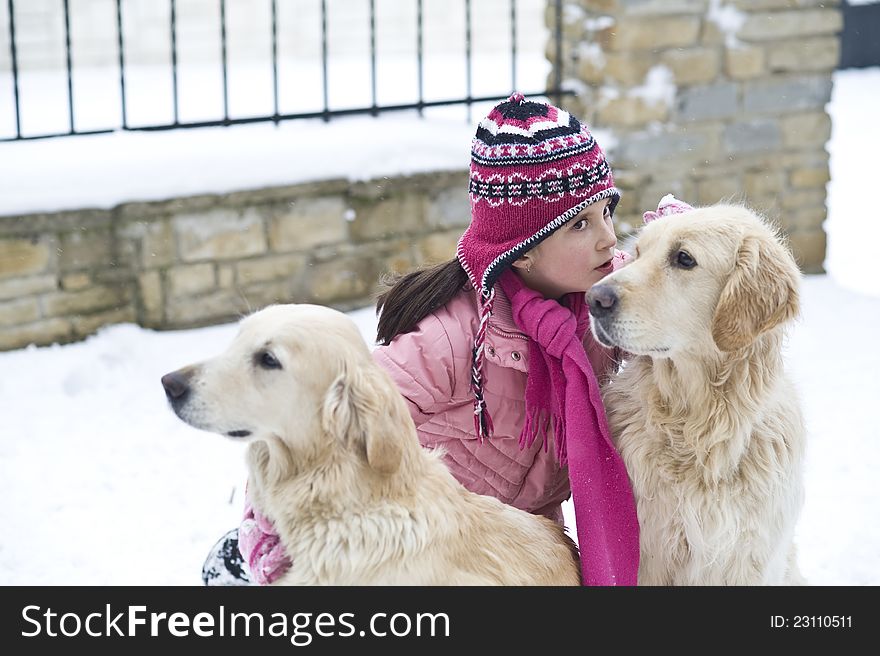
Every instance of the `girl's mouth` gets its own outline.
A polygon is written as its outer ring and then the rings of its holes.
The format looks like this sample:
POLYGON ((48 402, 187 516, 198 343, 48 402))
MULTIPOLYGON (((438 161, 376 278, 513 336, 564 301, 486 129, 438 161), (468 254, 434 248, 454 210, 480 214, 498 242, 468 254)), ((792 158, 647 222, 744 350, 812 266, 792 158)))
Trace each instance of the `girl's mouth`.
POLYGON ((595 270, 601 273, 606 274, 610 273, 613 269, 613 257, 601 265, 595 268, 595 270))

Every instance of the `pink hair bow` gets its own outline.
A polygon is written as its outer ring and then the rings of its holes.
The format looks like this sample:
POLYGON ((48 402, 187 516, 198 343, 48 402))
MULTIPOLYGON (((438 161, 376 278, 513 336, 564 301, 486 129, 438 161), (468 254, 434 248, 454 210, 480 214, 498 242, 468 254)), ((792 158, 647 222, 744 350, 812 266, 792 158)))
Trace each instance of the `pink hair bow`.
POLYGON ((691 205, 683 201, 676 199, 673 194, 666 194, 658 203, 657 211, 646 211, 643 215, 643 219, 645 224, 649 223, 663 216, 682 213, 694 209, 691 205))

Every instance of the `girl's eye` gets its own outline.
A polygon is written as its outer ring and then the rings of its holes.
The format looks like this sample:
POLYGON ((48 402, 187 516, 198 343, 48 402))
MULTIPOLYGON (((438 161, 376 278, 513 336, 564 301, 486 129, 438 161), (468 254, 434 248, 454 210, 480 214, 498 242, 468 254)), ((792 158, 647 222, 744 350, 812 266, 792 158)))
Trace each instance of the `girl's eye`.
POLYGON ((603 214, 603 218, 607 219, 611 217, 611 213, 610 204, 606 204, 604 208, 603 214))
POLYGON ((257 361, 260 367, 267 369, 280 369, 282 368, 281 364, 273 354, 267 351, 262 352, 257 354, 257 361))
POLYGON ((589 224, 587 219, 579 219, 573 224, 572 229, 578 231, 583 230, 587 228, 589 224))

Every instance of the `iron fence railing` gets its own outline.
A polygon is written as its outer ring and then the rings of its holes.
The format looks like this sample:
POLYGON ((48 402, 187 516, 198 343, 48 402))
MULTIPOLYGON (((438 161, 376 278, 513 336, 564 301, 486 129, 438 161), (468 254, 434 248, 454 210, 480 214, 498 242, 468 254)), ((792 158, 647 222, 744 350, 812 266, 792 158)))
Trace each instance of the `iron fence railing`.
MULTIPOLYGON (((23 134, 20 77, 14 0, 8 0, 8 30, 12 79, 15 129, 14 136, 0 136, 0 141, 16 141, 126 131, 151 131, 284 121, 298 119, 321 118, 327 121, 338 116, 365 114, 376 116, 382 113, 415 109, 421 114, 425 108, 443 106, 462 105, 468 108, 475 103, 504 99, 508 94, 473 95, 472 0, 464 0, 465 48, 465 95, 431 100, 425 99, 424 0, 416 0, 416 53, 417 97, 408 103, 379 104, 377 93, 377 37, 375 0, 369 0, 370 103, 359 107, 333 108, 329 101, 329 78, 328 21, 327 0, 320 2, 322 91, 323 107, 314 111, 287 113, 280 111, 279 94, 278 0, 270 0, 270 20, 273 111, 269 114, 241 117, 230 116, 229 65, 227 53, 227 0, 219 0, 220 26, 220 64, 222 75, 222 117, 213 120, 183 121, 180 115, 180 83, 178 75, 178 0, 170 0, 169 14, 172 121, 133 126, 129 120, 129 100, 126 88, 127 67, 124 22, 125 0, 115 0, 115 36, 121 118, 120 125, 101 129, 77 129, 74 100, 74 64, 72 53, 69 0, 61 0, 64 20, 64 45, 66 56, 67 131, 56 131, 44 134, 23 134)), ((554 28, 555 40, 554 84, 549 88, 538 90, 525 90, 526 95, 552 97, 559 104, 563 95, 573 93, 562 88, 562 0, 548 0, 555 12, 554 28)), ((510 36, 510 92, 517 90, 517 0, 509 0, 510 36)))

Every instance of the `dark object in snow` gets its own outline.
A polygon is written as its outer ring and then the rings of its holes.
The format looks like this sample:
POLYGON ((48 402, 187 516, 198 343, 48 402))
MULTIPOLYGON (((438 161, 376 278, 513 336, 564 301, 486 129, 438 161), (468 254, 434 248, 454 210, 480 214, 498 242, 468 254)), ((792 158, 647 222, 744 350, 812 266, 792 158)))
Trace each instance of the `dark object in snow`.
POLYGON ((243 586, 252 584, 251 578, 239 549, 238 534, 238 528, 231 530, 222 536, 214 545, 204 563, 202 570, 202 579, 205 586, 243 586))

